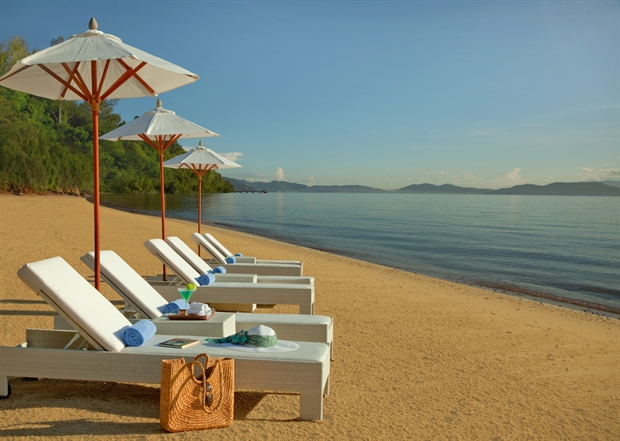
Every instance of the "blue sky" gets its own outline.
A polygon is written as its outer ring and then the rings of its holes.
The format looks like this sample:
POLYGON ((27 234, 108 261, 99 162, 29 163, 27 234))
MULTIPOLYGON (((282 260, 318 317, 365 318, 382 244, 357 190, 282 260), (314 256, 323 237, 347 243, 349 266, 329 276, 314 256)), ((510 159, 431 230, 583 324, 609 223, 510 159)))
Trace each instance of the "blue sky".
MULTIPOLYGON (((157 1, 55 1, 0 0, 0 41, 20 35, 34 48, 47 48, 52 38, 84 32, 92 15, 98 20, 100 30, 120 37, 124 42, 188 69, 202 77, 198 82, 160 95, 164 108, 222 135, 203 142, 217 152, 236 153, 241 169, 222 171, 223 175, 253 181, 283 180, 305 184, 337 185, 358 184, 391 190, 418 183, 450 184, 483 188, 501 188, 519 184, 618 179, 620 175, 620 2, 614 1, 157 1)), ((123 99, 115 109, 126 121, 155 107, 155 98, 123 99)), ((198 140, 185 140, 181 145, 197 145, 198 140)))

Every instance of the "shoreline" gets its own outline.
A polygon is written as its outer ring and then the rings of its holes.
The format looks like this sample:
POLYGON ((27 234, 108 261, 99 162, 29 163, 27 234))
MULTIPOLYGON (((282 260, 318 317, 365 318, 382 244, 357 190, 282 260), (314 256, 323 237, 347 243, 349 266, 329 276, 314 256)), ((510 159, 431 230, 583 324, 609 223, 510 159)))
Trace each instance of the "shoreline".
MULTIPOLYGON (((618 320, 421 275, 214 226, 214 235, 229 248, 264 259, 303 260, 305 275, 315 276, 315 312, 334 318, 334 360, 331 364, 331 394, 325 398, 323 422, 298 421, 299 396, 252 391, 236 391, 234 423, 227 429, 183 433, 183 439, 227 440, 262 439, 266 441, 334 439, 586 439, 615 440, 620 430, 620 324, 618 320)), ((0 402, 0 437, 7 439, 87 439, 118 440, 130 438, 171 439, 159 424, 159 385, 65 380, 9 378, 13 395, 0 402)), ((26 328, 53 328, 54 309, 19 280, 15 272, 26 263, 60 255, 88 280, 93 274, 79 259, 93 248, 93 206, 84 199, 66 196, 0 196, 0 345, 13 346, 23 343, 26 328)), ((160 273, 162 264, 142 245, 145 240, 162 235, 160 218, 101 207, 102 249, 113 249, 142 276, 160 273)), ((190 245, 196 222, 169 218, 166 230, 190 245)), ((119 296, 103 283, 102 294, 118 308, 123 304, 119 296)), ((260 313, 297 313, 296 307, 280 305, 260 313)))
MULTIPOLYGON (((382 263, 356 258, 354 259, 415 274, 436 278, 450 282, 462 284, 491 291, 541 302, 594 314, 598 314, 620 320, 620 308, 580 300, 539 291, 532 291, 521 287, 501 284, 489 284, 470 282, 465 282, 441 276, 435 276, 394 267, 382 263)), ((240 233, 248 234, 259 237, 265 237, 280 242, 346 257, 349 257, 339 250, 319 248, 304 244, 293 242, 270 234, 258 235, 250 228, 239 228, 226 224, 203 220, 202 225, 207 225, 240 233)), ((101 202, 101 206, 130 213, 150 216, 161 219, 159 215, 129 208, 114 204, 101 202)), ((189 220, 172 214, 167 214, 165 219, 174 219, 191 223, 189 220)), ((90 202, 90 198, 84 198, 90 202)))

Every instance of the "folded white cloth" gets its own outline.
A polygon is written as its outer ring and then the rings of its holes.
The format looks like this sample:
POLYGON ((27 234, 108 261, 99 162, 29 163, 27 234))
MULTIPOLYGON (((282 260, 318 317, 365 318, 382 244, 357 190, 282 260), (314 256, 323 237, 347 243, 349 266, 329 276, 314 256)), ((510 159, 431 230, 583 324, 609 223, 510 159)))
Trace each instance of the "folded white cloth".
POLYGON ((192 302, 187 312, 188 315, 194 315, 205 316, 210 314, 212 310, 211 309, 208 304, 206 304, 198 302, 192 302))

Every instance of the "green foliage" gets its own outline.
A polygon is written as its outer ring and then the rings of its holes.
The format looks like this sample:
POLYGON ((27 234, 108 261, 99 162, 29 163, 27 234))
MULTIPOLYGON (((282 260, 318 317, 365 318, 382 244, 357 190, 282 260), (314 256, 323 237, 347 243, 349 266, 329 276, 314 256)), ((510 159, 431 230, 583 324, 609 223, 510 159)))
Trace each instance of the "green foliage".
MULTIPOLYGON (((84 102, 58 101, 44 99, 0 86, 0 192, 52 192, 76 194, 93 192, 92 115, 89 105, 84 102)), ((100 192, 127 193, 151 193, 160 191, 160 176, 158 152, 144 141, 120 141, 114 142, 101 140, 99 150, 100 192)), ((190 170, 179 170, 165 169, 165 191, 171 193, 197 193, 197 178, 190 170)), ((31 54, 25 41, 15 36, 11 41, 0 43, 0 73, 5 73, 20 59, 31 54)), ((100 134, 106 133, 125 123, 114 111, 117 99, 101 102, 99 118, 100 134)), ((203 193, 234 192, 233 186, 222 178, 217 172, 211 171, 203 177, 203 193)), ((165 160, 183 153, 183 149, 176 143, 164 152, 165 160)), ((60 37, 51 43, 61 42, 60 37)))

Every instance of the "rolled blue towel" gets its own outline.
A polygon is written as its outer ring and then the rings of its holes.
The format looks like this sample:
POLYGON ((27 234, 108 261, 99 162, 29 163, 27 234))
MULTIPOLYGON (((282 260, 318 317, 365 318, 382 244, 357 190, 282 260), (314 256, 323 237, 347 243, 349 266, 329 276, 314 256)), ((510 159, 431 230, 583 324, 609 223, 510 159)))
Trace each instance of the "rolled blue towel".
POLYGON ((156 326, 149 320, 141 320, 131 326, 126 327, 123 333, 123 339, 124 343, 128 346, 140 346, 146 341, 152 337, 156 332, 156 326))
POLYGON ((205 286, 211 284, 215 282, 215 277, 212 273, 208 273, 200 276, 196 278, 196 280, 200 286, 205 286))
POLYGON ((216 274, 218 273, 223 274, 225 274, 227 272, 225 268, 223 266, 219 266, 210 271, 216 274))
POLYGON ((164 305, 162 309, 158 308, 164 314, 178 314, 179 310, 181 309, 185 309, 186 307, 186 303, 184 299, 179 299, 172 302, 165 305, 164 305))
POLYGON ((226 258, 226 262, 229 264, 233 264, 236 263, 236 258, 234 256, 230 256, 226 258))
POLYGON ((237 253, 233 256, 241 257, 244 255, 241 253, 237 253))

